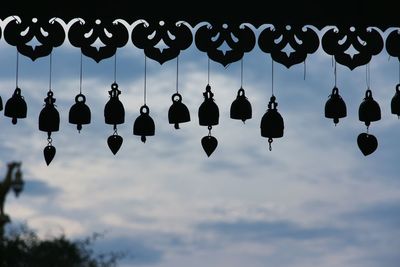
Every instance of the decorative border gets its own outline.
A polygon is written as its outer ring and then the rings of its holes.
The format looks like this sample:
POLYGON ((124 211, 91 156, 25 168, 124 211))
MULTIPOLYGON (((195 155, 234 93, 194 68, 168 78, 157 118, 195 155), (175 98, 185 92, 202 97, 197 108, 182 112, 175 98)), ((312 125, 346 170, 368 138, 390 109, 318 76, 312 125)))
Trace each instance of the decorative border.
POLYGON ((302 25, 264 24, 256 27, 251 24, 235 22, 227 23, 215 22, 192 25, 184 21, 158 20, 140 20, 130 23, 123 20, 107 18, 101 19, 72 19, 67 22, 59 18, 46 19, 42 18, 23 18, 12 16, 3 20, 4 24, 0 31, 0 36, 9 44, 16 47, 20 53, 34 60, 38 58, 48 56, 54 48, 61 46, 67 39, 74 46, 81 49, 82 53, 97 62, 113 56, 117 49, 131 44, 143 50, 146 56, 162 64, 177 57, 184 50, 190 47, 193 41, 199 50, 206 53, 210 59, 225 66, 242 58, 245 53, 251 52, 257 43, 262 52, 271 54, 273 60, 289 68, 294 65, 304 62, 309 54, 313 54, 321 46, 326 53, 334 57, 337 63, 346 66, 352 70, 359 66, 369 63, 373 56, 379 54, 385 46, 386 50, 390 56, 395 57, 400 61, 400 28, 390 29, 385 41, 383 35, 383 31, 378 28, 359 25, 355 26, 330 26, 324 32, 311 25, 302 25), (34 38, 42 44, 34 47, 28 43, 34 38), (98 39, 105 45, 99 48, 93 46, 98 39), (351 48, 358 52, 352 55, 347 51, 351 48), (157 48, 161 42, 165 46, 161 49, 157 48), (222 46, 231 50, 222 50, 222 46))

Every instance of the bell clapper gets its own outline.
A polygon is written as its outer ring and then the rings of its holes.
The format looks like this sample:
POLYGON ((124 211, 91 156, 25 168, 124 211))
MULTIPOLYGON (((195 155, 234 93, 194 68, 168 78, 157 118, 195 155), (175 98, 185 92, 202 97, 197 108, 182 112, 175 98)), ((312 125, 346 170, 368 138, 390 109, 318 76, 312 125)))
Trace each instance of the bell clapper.
POLYGON ((269 151, 272 151, 272 145, 273 139, 271 138, 268 139, 269 147, 269 151))

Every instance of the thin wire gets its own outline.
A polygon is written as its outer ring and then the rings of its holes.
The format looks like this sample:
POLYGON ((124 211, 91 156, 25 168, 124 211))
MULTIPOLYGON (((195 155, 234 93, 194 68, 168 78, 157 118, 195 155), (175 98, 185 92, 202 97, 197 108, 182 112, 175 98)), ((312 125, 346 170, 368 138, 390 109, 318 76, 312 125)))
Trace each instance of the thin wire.
POLYGON ((51 87, 52 81, 52 52, 50 53, 49 62, 49 92, 53 91, 51 89, 52 85, 51 87))
POLYGON ((337 87, 337 65, 335 60, 334 63, 334 86, 337 87))
POLYGON ((82 53, 81 51, 80 60, 80 83, 79 90, 81 95, 82 93, 82 81, 83 77, 82 79, 83 73, 82 75, 83 70, 82 72, 83 66, 82 67, 83 63, 82 64, 83 59, 82 53))
POLYGON ((210 58, 208 58, 208 86, 210 82, 210 58))
POLYGON ((176 93, 179 93, 178 89, 178 85, 179 75, 178 77, 179 69, 179 56, 177 56, 176 72, 176 93))
POLYGON ((147 58, 145 54, 144 59, 144 103, 146 106, 146 87, 147 71, 147 60, 146 60, 147 58))
POLYGON ((306 64, 306 60, 304 60, 304 64, 303 75, 303 80, 306 80, 306 71, 307 69, 306 64))
POLYGON ((271 79, 272 97, 274 94, 274 60, 272 59, 271 75, 272 76, 271 79))
POLYGON ((116 83, 116 79, 117 65, 117 51, 115 52, 114 61, 114 83, 116 83))
POLYGON ((241 63, 241 89, 243 86, 243 58, 242 56, 241 63))
POLYGON ((19 70, 19 53, 17 49, 16 62, 16 88, 18 88, 18 84, 19 70))
POLYGON ((366 79, 367 89, 370 89, 370 64, 369 62, 366 66, 366 79))

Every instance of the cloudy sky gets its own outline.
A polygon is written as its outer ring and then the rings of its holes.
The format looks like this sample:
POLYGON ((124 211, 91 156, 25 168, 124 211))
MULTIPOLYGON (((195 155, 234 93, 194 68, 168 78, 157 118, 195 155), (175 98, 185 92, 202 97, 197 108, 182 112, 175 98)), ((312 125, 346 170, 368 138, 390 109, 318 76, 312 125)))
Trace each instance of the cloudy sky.
MULTIPOLYGON (((307 58, 305 80, 303 63, 289 69, 279 64, 274 64, 274 89, 285 124, 285 137, 274 140, 272 152, 268 150, 267 140, 261 136, 259 126, 271 95, 271 57, 256 48, 244 57, 244 88, 253 108, 253 118, 244 123, 229 118, 229 109, 240 87, 240 62, 225 67, 211 61, 210 84, 220 111, 220 124, 211 130, 219 143, 215 152, 208 158, 199 142, 209 131, 199 124, 197 114, 207 82, 207 56, 193 45, 180 54, 179 89, 191 113, 191 121, 177 130, 168 122, 168 109, 171 104, 171 95, 175 92, 176 60, 162 64, 148 59, 147 86, 147 103, 156 125, 156 134, 144 144, 132 133, 134 121, 143 102, 144 54, 130 43, 117 52, 117 80, 126 112, 125 123, 117 128, 124 141, 119 153, 113 155, 107 145, 107 137, 112 134, 112 126, 104 123, 103 111, 114 76, 114 57, 97 63, 84 57, 82 90, 92 111, 92 124, 83 126, 80 135, 74 125, 68 123, 68 112, 79 89, 80 51, 67 42, 53 51, 52 85, 61 117, 60 131, 52 134, 57 153, 52 163, 47 167, 42 154, 47 142, 45 133, 38 130, 38 117, 48 90, 49 76, 49 57, 33 61, 20 56, 19 67, 19 86, 28 105, 28 117, 12 126, 10 117, 0 119, 0 169, 5 174, 7 161, 21 161, 26 187, 18 199, 9 194, 5 209, 15 223, 26 223, 46 238, 64 233, 70 238, 83 238, 95 232, 105 234, 96 244, 96 252, 121 251, 127 254, 120 266, 171 267, 175 266, 210 267, 269 266, 278 267, 339 266, 354 267, 397 266, 400 259, 400 212, 399 147, 400 121, 390 113, 390 102, 399 79, 399 62, 384 51, 372 59, 370 66, 372 92, 382 111, 382 120, 371 123, 370 132, 378 138, 379 148, 366 158, 357 147, 357 136, 366 130, 364 123, 358 120, 358 106, 362 101, 367 87, 365 66, 350 71, 346 66, 337 65, 337 85, 347 105, 348 114, 335 128, 333 121, 324 117, 324 105, 334 85, 332 58, 320 50, 307 58)), ((15 69, 16 49, 0 39, 0 94, 4 104, 15 90, 15 69)))

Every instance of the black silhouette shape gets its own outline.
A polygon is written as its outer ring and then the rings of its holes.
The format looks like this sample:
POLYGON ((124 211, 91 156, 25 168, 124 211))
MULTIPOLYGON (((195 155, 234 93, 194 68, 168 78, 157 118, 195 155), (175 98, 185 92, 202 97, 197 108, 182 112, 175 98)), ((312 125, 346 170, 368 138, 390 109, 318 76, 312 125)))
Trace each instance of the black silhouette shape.
POLYGON ((96 19, 91 19, 83 21, 81 20, 76 21, 69 27, 68 36, 70 42, 73 46, 81 48, 83 54, 95 60, 97 63, 106 58, 113 56, 116 52, 117 48, 125 46, 129 39, 129 34, 127 28, 122 23, 107 17, 108 18, 96 19), (104 44, 104 46, 97 48, 93 46, 98 39, 104 44))
POLYGON ((221 24, 211 23, 211 24, 202 26, 195 32, 195 43, 199 50, 206 52, 209 58, 226 66, 231 63, 240 60, 243 56, 245 52, 249 52, 255 47, 255 34, 248 26, 239 23, 221 24), (224 51, 220 49, 225 43, 231 50, 224 51))
POLYGON ((49 144, 45 147, 43 153, 46 162, 48 166, 53 159, 55 155, 56 151, 55 147, 52 144, 52 140, 51 136, 52 132, 59 131, 60 117, 59 113, 55 107, 56 100, 53 96, 53 92, 49 91, 46 98, 44 99, 45 103, 44 107, 41 111, 39 115, 39 130, 47 132, 48 136, 47 140, 49 144))
POLYGON ((366 156, 373 153, 377 148, 378 146, 378 142, 375 136, 367 133, 362 133, 358 136, 357 141, 358 145, 362 153, 366 156))
POLYGON ((91 112, 89 108, 85 103, 86 99, 85 95, 81 94, 76 95, 75 100, 75 104, 70 108, 69 115, 69 123, 78 125, 77 126, 77 130, 80 132, 82 128, 82 125, 86 124, 90 124, 91 120, 91 112))
POLYGON ((245 95, 245 91, 242 87, 238 90, 236 99, 232 102, 230 109, 230 118, 240 120, 244 121, 243 122, 243 123, 248 119, 252 119, 252 108, 250 103, 245 95))
POLYGON ((44 149, 43 154, 44 152, 44 157, 47 165, 49 165, 52 161, 56 153, 56 148, 52 145, 51 144, 47 145, 44 149))
POLYGON ((114 155, 118 152, 123 142, 123 138, 120 136, 116 134, 109 136, 107 140, 107 143, 110 149, 114 155))
POLYGON ((155 125, 153 120, 150 115, 149 116, 150 111, 147 105, 143 105, 140 109, 140 114, 136 119, 134 123, 133 130, 133 134, 136 135, 141 136, 141 140, 144 144, 146 141, 146 136, 154 136, 155 132, 155 125))
POLYGON ((339 118, 343 118, 347 116, 347 110, 345 102, 339 94, 339 89, 335 86, 332 90, 332 92, 327 101, 325 105, 325 117, 333 119, 333 121, 335 125, 339 122, 339 118))
POLYGON ((17 87, 14 92, 11 98, 7 100, 4 111, 4 115, 12 118, 12 123, 15 125, 17 123, 17 119, 20 118, 26 118, 27 114, 27 105, 25 101, 23 96, 21 94, 21 89, 17 87))
POLYGON ((391 113, 397 115, 399 118, 400 116, 400 84, 397 84, 396 86, 396 90, 395 94, 392 99, 391 102, 391 113))
POLYGON ((277 110, 278 103, 276 103, 276 96, 272 95, 268 104, 268 108, 267 112, 263 115, 260 126, 261 130, 261 135, 262 137, 266 137, 268 138, 269 148, 270 152, 272 150, 272 146, 273 138, 278 138, 283 137, 284 133, 284 122, 282 117, 278 111, 277 110))
POLYGON ((273 60, 282 64, 289 68, 294 65, 305 61, 308 54, 314 53, 319 48, 319 39, 317 33, 309 27, 304 27, 300 25, 293 26, 275 25, 277 26, 272 26, 265 29, 259 34, 258 42, 260 49, 266 53, 270 53, 273 60), (289 44, 292 50, 289 54, 284 51, 289 44))
POLYGON ((214 95, 211 91, 211 86, 207 83, 206 90, 203 94, 204 98, 203 102, 200 106, 198 111, 199 123, 202 126, 209 126, 218 125, 219 121, 219 109, 215 102, 214 101, 213 97, 214 95))
POLYGON ((216 138, 210 135, 206 136, 204 136, 201 140, 201 142, 202 146, 208 157, 214 152, 218 144, 218 142, 216 138))
POLYGON ((151 20, 147 22, 143 21, 134 27, 131 35, 133 44, 137 47, 144 50, 145 55, 150 58, 155 60, 161 64, 169 60, 176 58, 180 53, 180 51, 187 49, 193 43, 193 37, 190 28, 185 23, 170 21, 155 21, 151 20), (161 43, 168 47, 160 48, 156 47, 161 43))
POLYGON ((364 122, 367 127, 369 126, 371 122, 380 120, 381 118, 381 112, 379 104, 373 99, 371 90, 369 88, 367 91, 366 89, 365 97, 363 101, 360 105, 358 115, 359 113, 359 120, 364 122))
POLYGON ((47 56, 52 52, 53 48, 62 45, 65 39, 65 32, 63 26, 56 19, 47 17, 40 18, 42 19, 32 18, 27 18, 20 21, 16 19, 11 20, 4 28, 4 37, 8 44, 18 47, 18 52, 34 60, 38 58, 47 56), (27 44, 34 39, 33 38, 40 42, 40 45, 32 46, 27 44))
POLYGON ((190 114, 188 109, 186 105, 182 103, 182 96, 178 93, 176 93, 171 96, 173 104, 170 107, 168 113, 168 119, 170 124, 174 124, 175 129, 179 129, 179 123, 189 122, 190 120, 190 114))
POLYGON ((111 90, 107 92, 111 95, 109 100, 106 104, 104 109, 105 123, 108 124, 115 125, 119 124, 123 124, 125 119, 125 111, 124 107, 122 103, 119 99, 119 94, 120 96, 121 92, 118 88, 118 84, 114 82, 111 86, 111 90))
POLYGON ((379 54, 383 48, 383 41, 382 37, 376 29, 367 29, 367 27, 338 27, 329 30, 324 34, 321 41, 323 50, 330 55, 334 56, 337 62, 348 67, 352 70, 357 67, 369 63, 373 55, 379 54), (359 53, 352 55, 346 52, 351 46, 359 53))
POLYGON ((0 111, 4 110, 3 109, 3 102, 1 96, 0 97, 0 111))
POLYGON ((400 33, 398 29, 394 30, 387 36, 385 43, 387 51, 390 56, 397 57, 400 62, 400 33))
POLYGON ((123 124, 125 120, 125 111, 124 107, 122 103, 119 99, 121 92, 118 88, 118 84, 115 82, 111 85, 111 89, 112 90, 108 91, 110 98, 106 104, 104 110, 105 123, 113 125, 114 133, 109 137, 107 141, 110 149, 115 156, 122 144, 123 138, 117 134, 117 124, 123 124), (112 139, 114 141, 108 141, 112 139), (110 146, 110 142, 113 144, 110 146))
POLYGON ((201 141, 203 147, 208 157, 211 155, 216 148, 218 143, 216 138, 211 135, 212 125, 218 125, 219 121, 219 109, 215 102, 213 98, 214 94, 211 91, 211 85, 207 84, 205 93, 203 93, 204 99, 203 103, 200 106, 198 111, 199 123, 202 126, 208 126, 209 133, 208 136, 203 137, 201 141))

